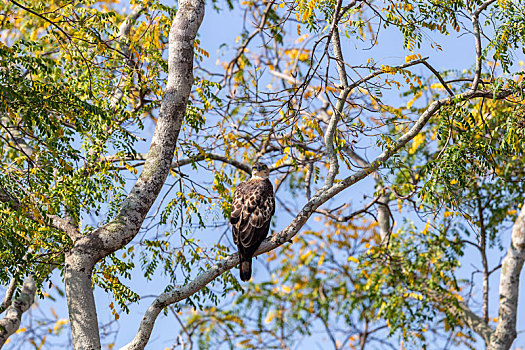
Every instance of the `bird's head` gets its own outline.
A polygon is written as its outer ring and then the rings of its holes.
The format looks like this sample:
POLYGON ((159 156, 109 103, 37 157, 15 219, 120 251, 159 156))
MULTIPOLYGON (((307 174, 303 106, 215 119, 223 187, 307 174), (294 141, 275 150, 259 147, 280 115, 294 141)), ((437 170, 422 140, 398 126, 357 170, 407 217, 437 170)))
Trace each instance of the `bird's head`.
POLYGON ((261 162, 256 162, 252 167, 252 178, 268 179, 269 175, 269 169, 267 165, 261 162))

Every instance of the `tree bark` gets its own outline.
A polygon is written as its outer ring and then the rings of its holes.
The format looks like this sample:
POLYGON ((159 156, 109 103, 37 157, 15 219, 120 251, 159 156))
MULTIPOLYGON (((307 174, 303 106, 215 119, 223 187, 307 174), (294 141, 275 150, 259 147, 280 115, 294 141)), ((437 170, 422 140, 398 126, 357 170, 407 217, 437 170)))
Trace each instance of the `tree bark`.
POLYGON ((91 276, 93 268, 98 261, 129 243, 137 234, 148 212, 162 188, 168 175, 185 112, 193 80, 194 41, 204 15, 204 0, 179 1, 179 8, 172 24, 169 35, 168 78, 166 89, 161 105, 159 116, 145 164, 137 181, 115 217, 110 223, 75 241, 74 247, 66 258, 65 274, 66 294, 71 324, 74 350, 100 349, 100 343, 95 305, 91 283, 91 276))
POLYGON ((492 335, 487 350, 509 350, 516 336, 516 322, 518 309, 519 281, 520 275, 525 259, 525 204, 524 204, 512 229, 512 237, 510 246, 502 264, 500 279, 499 296, 499 308, 498 323, 496 329, 492 335))
POLYGON ((101 348, 98 327, 98 322, 91 280, 92 272, 95 263, 92 258, 89 250, 76 247, 74 247, 71 253, 66 256, 65 265, 65 289, 72 334, 74 349, 81 350, 94 350, 101 348))
POLYGON ((24 281, 20 296, 7 308, 5 316, 0 322, 0 349, 4 345, 7 340, 13 333, 17 331, 20 325, 23 313, 28 310, 31 305, 33 304, 36 291, 36 284, 32 276, 28 276, 24 281))

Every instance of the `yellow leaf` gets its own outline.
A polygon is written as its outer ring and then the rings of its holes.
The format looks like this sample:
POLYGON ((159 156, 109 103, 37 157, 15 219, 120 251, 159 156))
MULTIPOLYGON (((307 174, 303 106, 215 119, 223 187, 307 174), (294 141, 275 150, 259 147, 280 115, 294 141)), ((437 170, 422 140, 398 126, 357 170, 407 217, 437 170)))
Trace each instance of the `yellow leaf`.
POLYGON ((69 323, 69 320, 67 319, 59 319, 61 320, 57 320, 53 328, 53 332, 54 334, 58 334, 61 329, 62 329, 64 325, 69 323))
POLYGON ((407 109, 411 107, 415 101, 421 97, 422 96, 422 92, 421 91, 417 93, 416 93, 413 98, 409 101, 407 103, 407 109))
POLYGON ((265 320, 265 324, 268 324, 273 320, 274 316, 275 316, 273 311, 270 311, 267 316, 265 320))
POLYGON ((306 260, 306 258, 312 254, 312 251, 310 250, 300 256, 300 260, 306 260))
POLYGON ((356 258, 351 256, 346 260, 351 261, 355 263, 359 264, 359 260, 356 258))
POLYGON ((325 254, 323 253, 318 262, 318 266, 321 266, 323 264, 325 256, 325 254))
POLYGON ((409 154, 413 154, 416 152, 420 145, 424 143, 425 139, 425 135, 421 133, 420 133, 414 137, 412 144, 409 150, 409 154))
POLYGON ((427 221, 426 225, 422 233, 424 234, 422 235, 426 235, 427 234, 430 227, 430 221, 427 221))

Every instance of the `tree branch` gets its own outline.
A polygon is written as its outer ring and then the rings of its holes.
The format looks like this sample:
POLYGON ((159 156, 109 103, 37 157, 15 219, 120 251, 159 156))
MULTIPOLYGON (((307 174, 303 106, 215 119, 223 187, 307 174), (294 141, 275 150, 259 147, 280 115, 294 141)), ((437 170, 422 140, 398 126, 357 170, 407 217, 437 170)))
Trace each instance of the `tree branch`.
MULTIPOLYGON (((81 235, 76 226, 70 223, 66 220, 56 215, 47 214, 46 217, 50 222, 50 226, 61 231, 65 233, 73 240, 79 239, 81 235)), ((14 210, 19 210, 23 211, 23 215, 28 218, 34 221, 38 222, 42 222, 42 218, 38 218, 34 212, 26 210, 22 207, 20 203, 15 197, 10 195, 7 191, 0 187, 0 202, 6 203, 14 210)))
POLYGON ((466 304, 459 302, 460 309, 455 312, 460 316, 462 320, 468 327, 479 335, 483 338, 486 344, 488 344, 490 338, 493 333, 493 331, 488 324, 485 323, 483 319, 470 310, 466 304))
MULTIPOLYGON (((402 148, 419 133, 431 117, 437 113, 442 106, 453 103, 480 97, 493 97, 493 91, 469 91, 462 94, 433 102, 419 118, 410 130, 401 136, 393 146, 382 153, 371 163, 363 169, 346 178, 327 189, 322 188, 309 200, 289 225, 280 232, 265 240, 254 255, 255 256, 271 251, 289 241, 296 235, 316 209, 338 193, 351 186, 377 170, 379 166, 402 148)), ((194 280, 183 286, 178 287, 171 291, 160 294, 149 307, 144 315, 135 338, 127 345, 121 348, 127 350, 136 350, 144 348, 150 337, 157 317, 163 308, 187 298, 200 290, 220 275, 237 265, 239 261, 236 252, 212 266, 206 271, 198 275, 194 280)), ((503 90, 495 94, 496 99, 506 98, 513 92, 509 90, 503 90)))
POLYGON ((92 269, 99 260, 126 245, 136 236, 148 212, 161 190, 169 173, 178 137, 180 131, 193 81, 194 40, 204 16, 204 0, 181 0, 169 33, 168 78, 165 92, 161 104, 159 115, 145 164, 139 177, 113 220, 100 228, 76 241, 74 246, 66 256, 65 265, 65 286, 71 324, 74 349, 100 349, 100 339, 95 305, 91 283, 92 269))
POLYGON ((525 206, 524 204, 513 226, 510 247, 502 263, 499 291, 499 308, 498 323, 495 331, 492 335, 489 346, 486 348, 489 350, 509 350, 516 336, 516 323, 518 308, 519 284, 520 274, 522 270, 525 259, 525 206))
POLYGON ((344 216, 339 216, 332 213, 331 211, 323 209, 318 209, 314 212, 327 216, 332 219, 338 222, 346 222, 350 220, 356 216, 366 212, 376 203, 380 200, 381 196, 377 196, 379 197, 376 197, 362 208, 348 215, 344 216))
MULTIPOLYGON (((135 8, 133 10, 119 27, 119 32, 117 38, 119 41, 123 39, 126 41, 123 43, 121 42, 122 46, 123 46, 121 51, 126 58, 126 64, 131 68, 134 64, 134 63, 130 56, 129 45, 128 41, 131 28, 133 24, 145 9, 148 4, 141 4, 135 8)), ((118 104, 122 99, 124 95, 124 91, 121 89, 120 82, 116 87, 111 97, 110 104, 111 108, 115 109, 118 104)))
POLYGON ((334 147, 334 138, 338 122, 341 117, 347 97, 351 90, 348 87, 348 82, 344 65, 344 59, 341 51, 339 34, 337 26, 337 20, 339 16, 339 12, 341 7, 341 0, 338 0, 333 16, 331 34, 332 32, 332 43, 334 52, 337 62, 337 68, 342 90, 339 95, 337 100, 336 105, 325 132, 324 139, 329 165, 329 169, 325 181, 324 187, 328 188, 332 186, 339 170, 338 158, 337 153, 334 147))
POLYGON ((257 34, 261 32, 265 25, 268 17, 269 12, 275 1, 276 0, 270 0, 267 4, 260 21, 256 28, 247 38, 241 46, 237 51, 234 57, 230 62, 227 67, 225 71, 225 78, 232 68, 237 62, 246 49, 248 45, 251 41, 257 34))
POLYGON ((446 91, 451 95, 449 96, 454 96, 454 94, 453 92, 441 76, 437 70, 435 70, 426 60, 422 62, 437 78, 443 86, 446 91))
POLYGON ((20 296, 7 308, 5 316, 0 322, 0 349, 4 345, 7 340, 19 327, 23 313, 33 304, 36 291, 36 284, 32 276, 28 276, 24 281, 20 296))
POLYGON ((471 14, 471 20, 473 25, 473 29, 475 41, 476 57, 476 63, 475 74, 472 85, 472 91, 476 91, 480 81, 481 76, 482 62, 482 48, 480 28, 479 21, 479 16, 483 10, 484 10, 489 6, 497 0, 487 0, 471 14))
MULTIPOLYGON (((382 178, 378 172, 376 170, 371 174, 376 182, 376 188, 382 194, 374 200, 378 202, 376 219, 380 230, 381 242, 387 242, 390 234, 392 225, 391 224, 390 219, 392 216, 389 206, 389 192, 385 189, 382 178)), ((364 168, 369 166, 369 163, 356 153, 347 145, 342 149, 360 166, 364 168)))
POLYGON ((3 300, 0 306, 0 313, 3 313, 12 303, 12 298, 16 289, 17 283, 15 282, 17 282, 15 277, 11 278, 11 279, 7 289, 3 300))

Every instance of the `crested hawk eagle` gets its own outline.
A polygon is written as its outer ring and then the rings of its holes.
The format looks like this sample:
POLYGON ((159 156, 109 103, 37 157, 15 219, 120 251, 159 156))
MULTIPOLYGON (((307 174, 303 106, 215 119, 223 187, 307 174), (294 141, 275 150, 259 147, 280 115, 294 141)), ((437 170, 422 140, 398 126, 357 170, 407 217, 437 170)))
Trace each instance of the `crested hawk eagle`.
POLYGON ((269 231, 271 219, 275 211, 275 201, 273 187, 269 179, 269 169, 265 164, 258 162, 252 166, 252 177, 248 180, 239 184, 234 191, 230 221, 232 225, 233 241, 237 245, 240 261, 240 277, 242 281, 248 281, 251 277, 251 268, 253 255, 267 235, 269 231))

